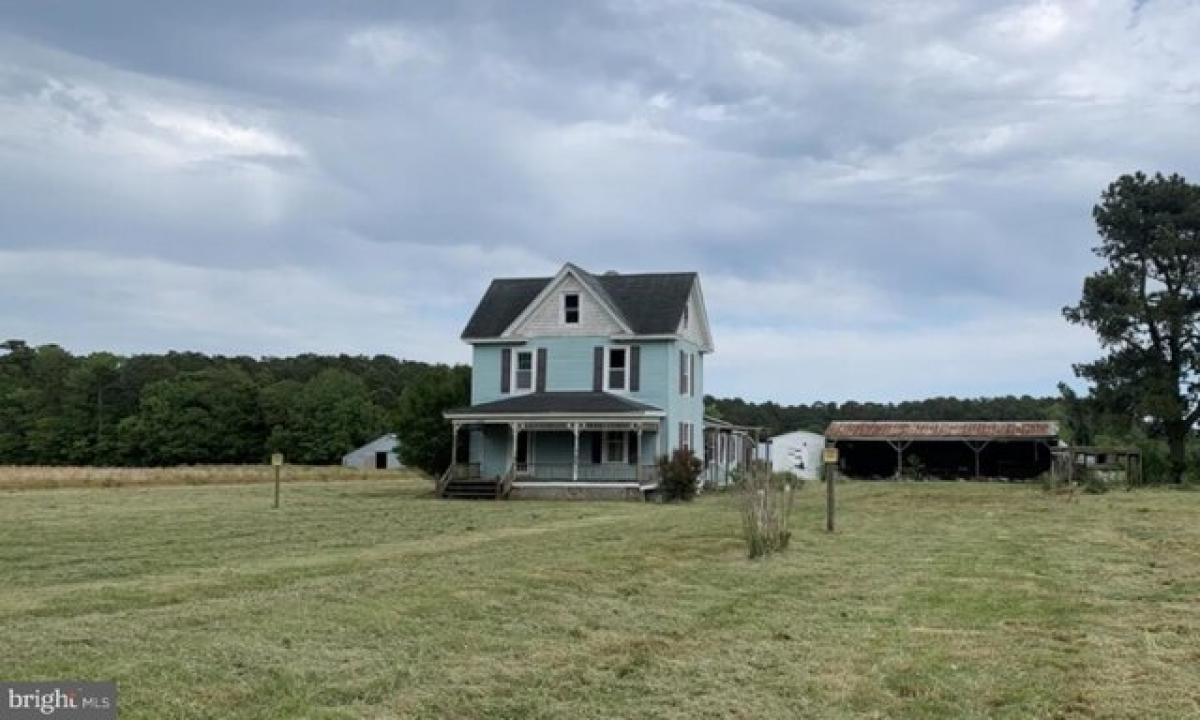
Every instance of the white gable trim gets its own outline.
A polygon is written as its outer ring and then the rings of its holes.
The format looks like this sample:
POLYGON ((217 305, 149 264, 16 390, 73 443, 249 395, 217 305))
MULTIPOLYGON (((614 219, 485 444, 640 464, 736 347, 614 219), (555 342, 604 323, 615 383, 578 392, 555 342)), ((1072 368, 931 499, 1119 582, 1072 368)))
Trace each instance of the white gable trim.
POLYGON ((581 278, 577 269, 573 264, 567 263, 504 331, 501 337, 512 337, 515 329, 521 327, 528 318, 540 305, 551 297, 557 297, 561 294, 557 290, 568 276, 574 277, 581 288, 581 292, 586 294, 594 300, 625 333, 633 334, 632 330, 612 305, 592 290, 589 283, 581 278))
MULTIPOLYGON (((699 323, 698 327, 702 341, 700 345, 700 351, 710 353, 715 351, 715 346, 713 340, 705 302, 702 291, 699 276, 697 275, 687 302, 690 304, 692 297, 695 296, 698 313, 698 317, 690 317, 690 323, 699 323)), ((677 327, 676 335, 680 337, 686 336, 686 329, 683 325, 683 319, 682 314, 677 327)))

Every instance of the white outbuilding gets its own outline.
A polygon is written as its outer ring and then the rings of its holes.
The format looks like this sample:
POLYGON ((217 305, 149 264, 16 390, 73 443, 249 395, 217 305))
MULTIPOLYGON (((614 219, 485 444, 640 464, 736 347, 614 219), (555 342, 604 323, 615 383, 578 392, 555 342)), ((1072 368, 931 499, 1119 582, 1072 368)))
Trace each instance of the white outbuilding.
POLYGON ((760 448, 759 456, 764 459, 769 457, 774 471, 779 472, 789 471, 807 479, 819 479, 822 466, 822 454, 826 439, 821 434, 804 431, 795 431, 770 438, 760 448))
POLYGON ((398 469, 403 468, 397 453, 398 445, 397 437, 394 433, 384 435, 344 455, 342 459, 342 466, 363 469, 398 469))

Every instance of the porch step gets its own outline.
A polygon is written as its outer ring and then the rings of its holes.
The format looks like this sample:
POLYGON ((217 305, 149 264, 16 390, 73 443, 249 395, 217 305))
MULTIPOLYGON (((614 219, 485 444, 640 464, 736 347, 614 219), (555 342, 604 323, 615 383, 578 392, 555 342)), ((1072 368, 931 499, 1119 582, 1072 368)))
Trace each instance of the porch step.
POLYGON ((499 495, 501 481, 478 478, 451 480, 445 486, 442 493, 442 498, 455 499, 463 499, 496 500, 499 495))

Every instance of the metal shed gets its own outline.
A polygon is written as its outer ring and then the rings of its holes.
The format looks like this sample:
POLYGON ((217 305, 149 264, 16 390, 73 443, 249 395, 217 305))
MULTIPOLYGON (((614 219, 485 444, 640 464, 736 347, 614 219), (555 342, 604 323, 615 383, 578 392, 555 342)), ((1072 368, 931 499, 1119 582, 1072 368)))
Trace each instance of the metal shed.
POLYGON ((839 469, 843 474, 859 477, 900 477, 906 469, 941 478, 981 477, 1020 479, 1032 478, 1051 470, 1053 463, 1053 448, 1060 446, 1057 423, 1048 421, 958 422, 833 422, 826 433, 827 444, 839 449, 839 469))
POLYGON ((396 434, 386 434, 344 455, 341 462, 344 467, 352 467, 362 469, 400 469, 404 467, 400 461, 397 454, 398 440, 396 434))

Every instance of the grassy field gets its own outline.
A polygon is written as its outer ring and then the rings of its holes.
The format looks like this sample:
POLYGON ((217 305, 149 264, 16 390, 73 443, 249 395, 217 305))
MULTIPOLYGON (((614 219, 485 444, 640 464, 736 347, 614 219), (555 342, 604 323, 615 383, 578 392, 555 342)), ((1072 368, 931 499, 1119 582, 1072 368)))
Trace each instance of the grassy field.
POLYGON ((124 718, 635 718, 850 718, 1175 718, 1200 716, 1200 493, 1149 491, 1080 497, 1072 502, 1022 486, 955 484, 845 484, 839 533, 821 533, 821 493, 810 486, 798 498, 793 549, 765 562, 745 561, 733 498, 713 495, 680 507, 630 503, 450 502, 429 498, 427 485, 409 481, 291 484, 281 510, 271 511, 268 484, 0 492, 0 677, 7 679, 117 679, 124 718))

